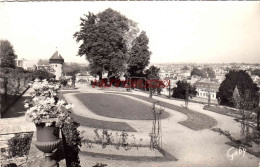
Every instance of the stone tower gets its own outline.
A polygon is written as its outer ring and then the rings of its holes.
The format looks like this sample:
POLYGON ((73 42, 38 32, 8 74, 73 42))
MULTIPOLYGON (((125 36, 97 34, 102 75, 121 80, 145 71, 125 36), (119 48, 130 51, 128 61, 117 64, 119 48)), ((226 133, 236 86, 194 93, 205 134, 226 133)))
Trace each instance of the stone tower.
POLYGON ((59 55, 58 51, 56 51, 49 60, 50 67, 54 70, 53 71, 52 73, 56 76, 56 80, 59 80, 63 75, 63 68, 64 60, 60 54, 59 55))

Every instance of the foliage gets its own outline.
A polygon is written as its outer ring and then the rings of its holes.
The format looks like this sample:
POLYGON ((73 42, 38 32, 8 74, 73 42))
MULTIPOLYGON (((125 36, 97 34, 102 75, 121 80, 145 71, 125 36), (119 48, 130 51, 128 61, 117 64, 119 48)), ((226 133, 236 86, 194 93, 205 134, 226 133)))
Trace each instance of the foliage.
MULTIPOLYGON (((253 103, 253 108, 257 106, 259 101, 259 98, 257 93, 259 89, 255 83, 254 84, 251 78, 247 72, 242 70, 238 71, 232 70, 224 76, 226 77, 225 79, 221 84, 219 88, 219 92, 217 94, 217 98, 221 99, 220 100, 220 104, 225 105, 227 105, 232 107, 236 106, 234 104, 233 98, 232 100, 234 90, 236 86, 242 99, 244 99, 246 95, 246 91, 247 92, 250 94, 249 101, 253 103)), ((248 107, 244 106, 246 107, 245 109, 248 107)))
MULTIPOLYGON (((74 121, 71 118, 70 120, 70 121, 64 123, 61 129, 62 131, 62 136, 64 144, 64 148, 65 152, 66 162, 67 166, 74 167, 80 167, 80 160, 79 155, 81 144, 82 137, 81 139, 80 134, 80 133, 77 128, 79 127, 79 124, 74 121)), ((70 118, 70 117, 71 116, 67 115, 68 118, 70 118)))
POLYGON ((177 98, 184 99, 188 98, 186 97, 187 95, 188 92, 188 97, 191 98, 195 96, 196 96, 197 93, 196 88, 197 87, 193 86, 189 83, 187 83, 184 79, 183 81, 179 81, 175 84, 177 84, 177 87, 175 88, 173 88, 173 92, 172 97, 177 98))
POLYGON ((207 67, 202 69, 194 68, 193 69, 191 72, 191 76, 194 75, 199 76, 203 78, 207 78, 207 77, 211 78, 215 78, 215 73, 211 68, 207 67))
POLYGON ((36 123, 38 123, 45 119, 45 126, 50 126, 53 122, 51 118, 55 118, 55 125, 61 128, 63 140, 67 166, 76 167, 80 167, 79 153, 81 145, 81 139, 79 131, 77 129, 79 125, 77 122, 73 121, 68 110, 75 105, 65 103, 65 100, 60 100, 58 96, 58 92, 61 87, 59 83, 52 81, 48 82, 47 80, 40 81, 39 79, 36 79, 33 84, 32 87, 34 90, 31 95, 32 95, 32 100, 25 100, 25 107, 28 108, 26 115, 27 119, 36 123))
POLYGON ((251 72, 252 75, 256 75, 260 77, 260 69, 256 69, 251 72))
POLYGON ((81 83, 87 83, 87 80, 85 79, 79 79, 78 82, 81 83))
MULTIPOLYGON (((107 145, 115 145, 115 147, 118 151, 120 148, 121 147, 127 151, 133 148, 139 149, 142 145, 142 139, 140 138, 137 143, 136 137, 132 134, 133 135, 129 135, 126 131, 122 131, 121 134, 118 132, 115 133, 115 136, 113 136, 113 133, 105 129, 102 130, 102 135, 99 134, 99 129, 95 129, 94 132, 96 136, 94 137, 94 141, 98 144, 102 145, 102 148, 106 148, 107 145), (129 139, 130 137, 130 141, 129 139)), ((88 147, 90 148, 92 147, 88 142, 88 147)))
POLYGON ((29 154, 30 146, 32 139, 33 133, 29 133, 25 134, 15 134, 15 136, 9 140, 8 141, 7 146, 8 144, 9 149, 8 151, 10 156, 13 157, 22 157, 29 154))
POLYGON ((3 68, 15 68, 16 66, 15 60, 17 56, 14 52, 14 50, 12 44, 7 40, 0 40, 0 58, 1 62, 0 67, 3 68))
POLYGON ((191 72, 191 76, 196 75, 197 76, 201 76, 199 77, 205 78, 207 75, 208 74, 204 71, 197 68, 193 68, 193 70, 191 72))
POLYGON ((30 74, 29 76, 31 79, 32 80, 38 79, 43 80, 45 79, 49 81, 50 80, 56 77, 55 76, 55 75, 51 73, 44 69, 42 70, 35 70, 31 73, 30 74))
MULTIPOLYGON (((0 74, 3 78, 3 79, 0 83, 1 90, 3 90, 6 94, 12 95, 19 94, 21 89, 21 82, 23 79, 25 83, 27 79, 28 80, 27 76, 27 72, 22 69, 23 68, 18 67, 14 69, 12 68, 1 68, 1 72, 0 74)), ((24 85, 25 87, 25 84, 24 85)))
POLYGON ((61 78, 60 80, 60 84, 64 87, 66 87, 68 83, 68 80, 64 78, 61 78))
POLYGON ((150 97, 152 97, 152 95, 156 90, 157 87, 158 89, 158 82, 160 78, 159 76, 160 68, 157 67, 153 65, 148 68, 150 69, 145 70, 145 75, 148 80, 149 80, 148 85, 149 85, 150 97))
POLYGON ((249 101, 252 99, 251 94, 248 90, 245 91, 245 95, 244 96, 240 96, 240 94, 237 87, 236 87, 233 94, 233 102, 236 108, 238 108, 240 112, 241 116, 241 134, 243 137, 244 135, 246 140, 244 141, 249 142, 250 140, 250 133, 249 128, 250 130, 250 125, 248 122, 248 121, 252 121, 255 119, 254 116, 255 114, 253 110, 252 109, 254 108, 254 104, 257 103, 253 101, 249 101))
POLYGON ((36 79, 33 84, 32 87, 35 91, 31 93, 32 98, 31 100, 27 99, 25 102, 25 108, 28 108, 26 112, 26 116, 28 120, 33 122, 37 124, 43 120, 50 121, 52 121, 45 124, 46 126, 50 126, 52 124, 53 120, 48 120, 51 118, 56 118, 56 126, 60 126, 65 122, 69 120, 64 120, 65 117, 66 119, 66 111, 63 110, 65 109, 69 109, 73 107, 73 105, 71 104, 65 104, 65 100, 59 100, 58 95, 58 91, 60 88, 60 84, 52 82, 48 82, 47 80, 39 81, 41 80, 36 79))
POLYGON ((78 55, 86 57, 90 64, 90 70, 92 74, 97 75, 102 79, 102 72, 108 71, 108 77, 115 75, 118 75, 125 70, 125 63, 127 59, 127 55, 126 54, 128 50, 127 46, 130 36, 126 37, 126 34, 129 34, 130 30, 131 30, 130 25, 135 25, 131 21, 124 16, 120 14, 120 13, 109 8, 102 12, 96 15, 92 13, 90 13, 83 18, 81 18, 80 30, 74 34, 74 39, 75 37, 77 42, 83 41, 79 48, 78 55))
POLYGON ((141 32, 141 34, 133 41, 133 45, 131 49, 129 54, 130 56, 128 63, 128 72, 130 75, 130 77, 142 77, 143 75, 143 71, 144 69, 149 63, 151 53, 148 46, 149 40, 145 32, 141 32))
POLYGON ((83 67, 81 66, 77 63, 73 63, 67 64, 69 63, 64 63, 63 70, 66 75, 71 75, 75 73, 77 73, 81 71, 84 71, 88 69, 87 67, 83 67))
POLYGON ((204 70, 205 72, 209 78, 215 78, 215 76, 216 78, 215 73, 211 68, 207 67, 208 68, 203 68, 203 72, 204 70))
POLYGON ((186 66, 185 65, 182 69, 181 67, 181 70, 188 70, 190 69, 186 66))

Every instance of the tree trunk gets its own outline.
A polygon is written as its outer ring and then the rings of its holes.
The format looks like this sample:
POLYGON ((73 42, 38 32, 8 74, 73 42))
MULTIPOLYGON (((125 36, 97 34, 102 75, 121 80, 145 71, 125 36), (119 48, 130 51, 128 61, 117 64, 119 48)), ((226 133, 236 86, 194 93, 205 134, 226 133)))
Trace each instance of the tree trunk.
POLYGON ((171 98, 171 85, 169 85, 169 98, 171 98))
POLYGON ((19 94, 20 86, 20 78, 18 78, 17 81, 17 91, 16 89, 17 93, 18 94, 19 94))
POLYGON ((149 88, 149 98, 152 98, 152 90, 153 89, 149 88))
POLYGON ((7 91, 8 79, 6 78, 4 78, 4 89, 5 93, 4 94, 6 99, 7 95, 7 91))
POLYGON ((257 115, 257 130, 260 130, 260 110, 258 110, 257 115))
POLYGON ((102 79, 102 72, 98 74, 99 78, 99 81, 103 80, 102 79))

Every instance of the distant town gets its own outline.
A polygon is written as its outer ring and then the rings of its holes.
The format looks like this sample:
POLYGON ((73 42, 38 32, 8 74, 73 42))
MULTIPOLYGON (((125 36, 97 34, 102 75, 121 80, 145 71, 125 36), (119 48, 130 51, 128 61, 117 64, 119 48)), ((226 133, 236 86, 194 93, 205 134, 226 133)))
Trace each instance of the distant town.
MULTIPOLYGON (((211 103, 218 103, 217 95, 220 85, 225 78, 225 75, 231 70, 245 70, 251 77, 254 83, 260 88, 260 64, 240 63, 200 63, 152 63, 146 68, 148 69, 152 64, 160 69, 159 76, 161 80, 170 80, 170 89, 166 87, 162 89, 161 94, 168 96, 170 93, 170 96, 172 92, 168 93, 174 88, 178 86, 175 84, 179 81, 185 80, 192 85, 196 86, 197 95, 192 99, 195 101, 204 102, 208 102, 208 93, 206 92, 211 92, 211 103)), ((76 82, 84 82, 91 83, 91 81, 98 80, 97 75, 96 77, 91 75, 88 68, 88 64, 84 63, 69 62, 65 62, 63 67, 62 72, 65 78, 69 79, 72 77, 66 73, 74 68, 78 68, 80 70, 76 75, 76 82)), ((49 60, 45 59, 25 60, 27 59, 17 59, 16 63, 18 67, 22 67, 26 70, 45 69, 52 72, 52 68, 50 64, 49 60)), ((103 73, 103 78, 107 78, 107 73, 103 73)))

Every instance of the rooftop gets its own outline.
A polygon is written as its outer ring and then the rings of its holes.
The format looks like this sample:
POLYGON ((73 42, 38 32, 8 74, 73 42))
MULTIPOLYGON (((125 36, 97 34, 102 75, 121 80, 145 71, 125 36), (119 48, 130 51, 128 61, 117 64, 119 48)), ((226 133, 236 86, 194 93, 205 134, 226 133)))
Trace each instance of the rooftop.
POLYGON ((51 61, 51 59, 56 60, 64 60, 62 56, 57 52, 59 51, 56 51, 52 56, 50 59, 51 61))

